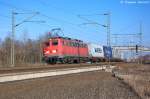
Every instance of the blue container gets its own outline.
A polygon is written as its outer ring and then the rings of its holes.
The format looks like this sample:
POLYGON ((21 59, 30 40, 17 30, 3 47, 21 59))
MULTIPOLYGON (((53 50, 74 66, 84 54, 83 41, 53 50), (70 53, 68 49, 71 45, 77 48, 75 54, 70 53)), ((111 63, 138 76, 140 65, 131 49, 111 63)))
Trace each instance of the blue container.
POLYGON ((104 53, 104 57, 108 59, 111 59, 112 57, 112 48, 109 46, 103 46, 104 53))

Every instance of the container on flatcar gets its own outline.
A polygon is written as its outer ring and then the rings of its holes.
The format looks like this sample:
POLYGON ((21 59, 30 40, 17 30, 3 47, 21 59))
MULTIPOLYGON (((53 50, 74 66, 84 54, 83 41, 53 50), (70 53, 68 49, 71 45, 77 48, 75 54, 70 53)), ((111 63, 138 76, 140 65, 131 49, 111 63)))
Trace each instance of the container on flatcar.
POLYGON ((89 57, 104 57, 104 55, 103 46, 99 45, 100 44, 88 43, 88 44, 89 57))
POLYGON ((121 51, 115 48, 112 48, 112 54, 113 58, 116 58, 121 59, 122 57, 121 51))
POLYGON ((112 57, 112 48, 109 46, 103 46, 104 53, 104 57, 107 59, 111 59, 112 57))

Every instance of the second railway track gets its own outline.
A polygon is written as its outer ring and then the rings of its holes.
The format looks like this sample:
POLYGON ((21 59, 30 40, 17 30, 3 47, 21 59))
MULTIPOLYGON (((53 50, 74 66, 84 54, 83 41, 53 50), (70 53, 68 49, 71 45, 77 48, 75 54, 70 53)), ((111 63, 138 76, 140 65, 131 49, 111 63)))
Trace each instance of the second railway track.
MULTIPOLYGON (((81 67, 92 66, 96 66, 107 65, 107 63, 102 63, 92 64, 88 64, 84 63, 86 64, 60 64, 50 65, 46 65, 32 66, 26 66, 16 67, 10 68, 12 67, 7 68, 9 67, 5 68, 0 68, 0 74, 14 73, 25 72, 39 71, 44 70, 48 70, 63 69, 70 68, 81 67)), ((114 64, 116 63, 112 63, 110 64, 114 64)))

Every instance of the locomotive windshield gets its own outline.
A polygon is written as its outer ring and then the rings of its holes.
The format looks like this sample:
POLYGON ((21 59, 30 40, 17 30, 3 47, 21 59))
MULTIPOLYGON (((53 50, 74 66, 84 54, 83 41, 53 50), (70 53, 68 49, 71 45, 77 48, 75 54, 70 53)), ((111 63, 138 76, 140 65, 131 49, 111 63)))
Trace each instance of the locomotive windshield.
POLYGON ((52 45, 55 45, 53 46, 58 45, 58 40, 52 40, 52 45))

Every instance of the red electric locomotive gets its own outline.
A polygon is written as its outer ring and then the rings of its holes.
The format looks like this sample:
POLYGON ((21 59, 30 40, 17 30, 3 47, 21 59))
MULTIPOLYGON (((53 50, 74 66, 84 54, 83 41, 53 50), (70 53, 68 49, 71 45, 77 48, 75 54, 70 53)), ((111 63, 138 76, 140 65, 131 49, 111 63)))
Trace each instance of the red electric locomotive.
POLYGON ((47 42, 44 43, 45 47, 43 48, 44 60, 48 63, 74 63, 83 62, 87 61, 88 57, 88 49, 87 44, 80 40, 74 39, 63 37, 52 37, 54 38, 50 38, 47 42))

